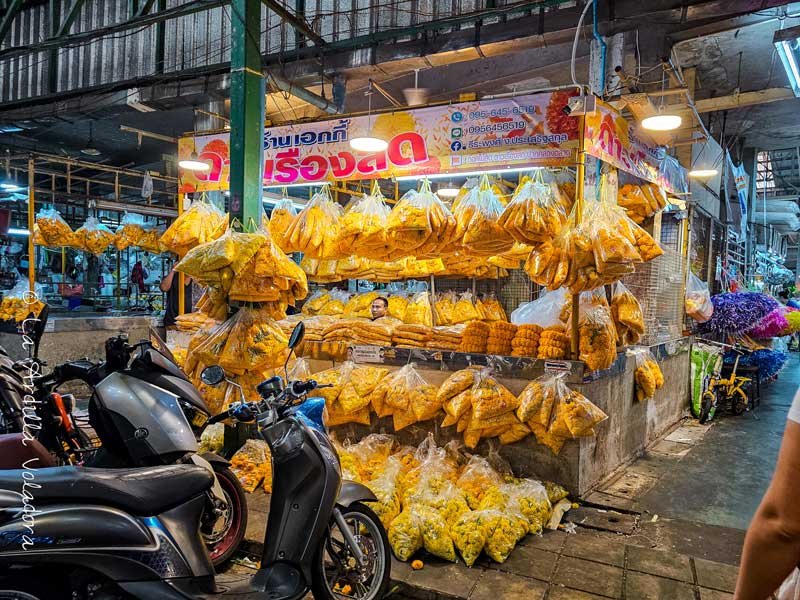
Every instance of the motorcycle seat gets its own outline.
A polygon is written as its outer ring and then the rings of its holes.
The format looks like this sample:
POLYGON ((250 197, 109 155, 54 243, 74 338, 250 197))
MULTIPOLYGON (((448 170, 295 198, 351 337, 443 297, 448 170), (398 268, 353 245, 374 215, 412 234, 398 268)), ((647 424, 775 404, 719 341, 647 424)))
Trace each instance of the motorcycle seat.
POLYGON ((17 494, 0 494, 0 509, 20 505, 24 482, 30 484, 25 489, 32 497, 30 503, 36 506, 59 504, 96 504, 116 507, 137 516, 155 516, 177 506, 209 489, 213 482, 213 475, 205 468, 193 465, 171 465, 132 469, 106 469, 82 467, 61 467, 30 470, 26 476, 24 470, 12 470, 0 471, 0 488, 17 494), (32 487, 31 483, 41 487, 32 487))

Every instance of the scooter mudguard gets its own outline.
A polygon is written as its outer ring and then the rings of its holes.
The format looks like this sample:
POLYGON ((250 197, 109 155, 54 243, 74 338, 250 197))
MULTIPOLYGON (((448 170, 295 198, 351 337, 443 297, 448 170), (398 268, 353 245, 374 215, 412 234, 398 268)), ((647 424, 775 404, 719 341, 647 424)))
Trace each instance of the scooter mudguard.
POLYGON ((308 426, 292 417, 264 430, 263 434, 272 451, 273 489, 261 568, 254 579, 255 588, 269 591, 277 598, 302 597, 311 583, 312 564, 325 533, 338 496, 341 482, 338 461, 327 437, 315 434, 308 426))
POLYGON ((377 497, 373 494, 369 488, 359 483, 351 481, 343 481, 337 501, 337 505, 347 507, 356 502, 373 502, 377 501, 377 497))

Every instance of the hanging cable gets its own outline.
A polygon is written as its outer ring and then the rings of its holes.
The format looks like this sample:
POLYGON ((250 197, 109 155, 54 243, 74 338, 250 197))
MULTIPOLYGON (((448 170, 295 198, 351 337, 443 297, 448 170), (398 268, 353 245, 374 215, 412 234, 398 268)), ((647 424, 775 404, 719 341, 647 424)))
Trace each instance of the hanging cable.
POLYGON ((576 29, 572 50, 570 67, 570 71, 572 83, 576 86, 580 86, 576 77, 576 59, 578 42, 583 21, 589 9, 596 0, 588 0, 579 18, 576 29))

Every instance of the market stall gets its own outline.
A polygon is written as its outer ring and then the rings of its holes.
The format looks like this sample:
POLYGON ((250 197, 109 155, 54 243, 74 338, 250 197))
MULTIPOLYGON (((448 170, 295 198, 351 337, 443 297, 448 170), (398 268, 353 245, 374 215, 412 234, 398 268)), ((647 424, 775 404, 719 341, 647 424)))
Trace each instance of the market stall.
MULTIPOLYGON (((356 440, 371 431, 396 431, 404 441, 416 442, 432 431, 439 443, 458 437, 481 455, 496 443, 516 473, 549 477, 581 495, 679 419, 687 400, 688 346, 682 338, 685 226, 679 223, 665 253, 659 244, 662 214, 685 190, 683 171, 606 104, 587 115, 566 116, 562 109, 578 91, 559 92, 433 107, 268 129, 265 134, 265 187, 311 186, 305 201, 287 191, 274 206, 268 228, 272 242, 287 254, 302 253, 301 266, 311 290, 300 315, 276 322, 285 336, 301 317, 309 331, 303 348, 313 375, 350 365, 379 365, 389 373, 402 372, 408 363, 431 390, 468 365, 486 367, 514 404, 533 379, 562 372, 567 385, 607 418, 556 445, 547 443, 554 422, 547 418, 541 431, 517 418, 480 428, 448 422, 442 404, 432 406, 429 414, 379 416, 363 393, 335 414, 337 398, 330 398, 329 417, 339 434, 356 440), (386 139, 386 150, 354 155, 347 139, 373 135, 386 139), (530 303, 544 287, 560 299, 547 314, 530 303), (456 192, 451 202, 433 190, 442 179, 456 192), (373 302, 385 297, 385 312, 373 319, 373 302), (528 282, 521 292, 506 284, 522 276, 528 282), (508 316, 526 307, 522 317, 508 316), (388 177, 393 185, 379 186, 388 177)), ((191 192, 226 189, 228 169, 225 132, 180 141, 182 153, 196 148, 200 159, 212 163, 210 173, 184 173, 180 189, 191 192)), ((186 316, 180 326, 193 334, 185 350, 187 371, 195 376, 212 354, 199 352, 221 330, 232 331, 203 310, 203 316, 186 316)), ((247 388, 275 364, 238 367, 238 379, 247 388)), ((229 390, 209 392, 220 407, 234 396, 229 390)), ((214 281, 195 266, 182 270, 199 280, 214 281)))

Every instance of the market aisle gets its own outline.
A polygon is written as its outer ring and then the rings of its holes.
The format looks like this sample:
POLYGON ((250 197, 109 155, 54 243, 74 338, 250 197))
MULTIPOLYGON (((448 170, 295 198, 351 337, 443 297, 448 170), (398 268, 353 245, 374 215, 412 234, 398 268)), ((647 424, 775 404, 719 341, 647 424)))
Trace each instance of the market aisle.
POLYGON ((782 437, 788 410, 795 392, 800 386, 800 357, 793 352, 789 362, 776 381, 762 388, 762 401, 757 420, 749 414, 738 417, 723 415, 711 428, 702 440, 673 468, 668 470, 653 488, 639 499, 640 509, 662 516, 733 528, 746 529, 771 479, 782 437))

